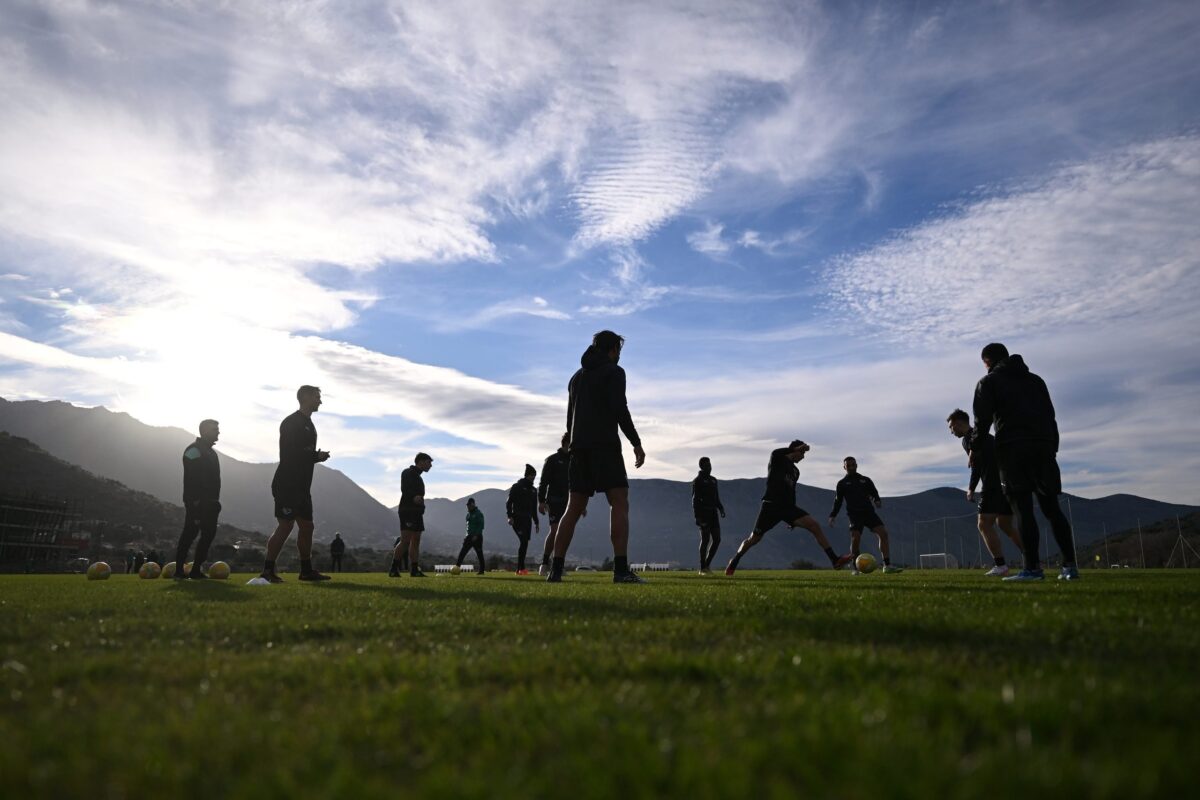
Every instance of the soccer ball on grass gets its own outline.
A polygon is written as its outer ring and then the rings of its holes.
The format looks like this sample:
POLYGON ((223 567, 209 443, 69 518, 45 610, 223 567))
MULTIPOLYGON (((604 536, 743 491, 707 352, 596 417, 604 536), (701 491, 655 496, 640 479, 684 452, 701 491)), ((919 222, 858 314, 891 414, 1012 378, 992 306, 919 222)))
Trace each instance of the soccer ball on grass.
POLYGON ((138 574, 141 579, 157 579, 162 571, 161 567, 157 563, 150 561, 146 561, 139 569, 138 574))
POLYGON ((231 572, 230 566, 225 561, 217 561, 211 565, 208 571, 208 577, 220 580, 224 580, 228 578, 231 572))
POLYGON ((106 562, 98 561, 89 565, 86 573, 88 580, 107 580, 111 574, 111 568, 106 562))
POLYGON ((855 560, 855 566, 858 571, 862 573, 871 573, 876 569, 877 563, 873 555, 869 553, 861 553, 855 560))

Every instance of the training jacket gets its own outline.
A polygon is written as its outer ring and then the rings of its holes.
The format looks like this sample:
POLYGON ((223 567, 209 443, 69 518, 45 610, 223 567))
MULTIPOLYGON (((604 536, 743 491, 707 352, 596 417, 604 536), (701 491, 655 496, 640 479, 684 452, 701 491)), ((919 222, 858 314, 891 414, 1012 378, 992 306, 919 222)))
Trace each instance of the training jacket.
POLYGON ((343 539, 335 538, 330 544, 330 551, 331 555, 341 555, 344 553, 346 545, 343 539))
POLYGON ((414 464, 401 473, 401 496, 399 504, 399 511, 423 511, 425 506, 415 503, 414 498, 419 496, 423 497, 425 493, 425 486, 422 476, 422 469, 414 464))
POLYGON ((506 513, 508 517, 514 519, 533 518, 537 515, 538 494, 530 478, 522 478, 512 485, 509 490, 506 505, 506 513))
POLYGON ((1000 489, 1000 481, 998 465, 995 455, 995 439, 990 433, 977 433, 973 430, 962 439, 963 448, 974 463, 970 468, 970 477, 969 490, 974 492, 981 482, 984 489, 1000 489))
POLYGON ((634 447, 640 447, 640 438, 634 426, 627 404, 625 370, 590 345, 581 358, 581 367, 570 380, 567 421, 571 449, 620 448, 619 428, 634 447))
POLYGON ((709 473, 699 472, 692 483, 692 507, 695 514, 715 509, 724 514, 725 510, 720 500, 717 480, 709 473))
POLYGON ((279 463, 272 482, 272 491, 281 489, 306 492, 310 489, 317 457, 317 433, 310 416, 298 410, 284 419, 280 426, 279 450, 280 452, 279 463))
POLYGON ((873 511, 875 501, 880 499, 879 494, 871 479, 859 473, 852 475, 847 474, 838 482, 833 506, 829 516, 832 518, 837 516, 845 500, 848 514, 853 515, 873 511))
POLYGON ((799 474, 798 468, 788 456, 789 448, 785 447, 773 450, 769 460, 765 491, 762 500, 787 505, 795 505, 795 489, 799 474))
POLYGON ((466 532, 467 536, 481 536, 484 530, 485 520, 481 510, 476 507, 473 511, 469 511, 466 515, 466 532))
POLYGON ((219 501, 221 486, 219 459, 211 444, 198 437, 194 442, 185 449, 182 458, 184 473, 183 499, 185 506, 198 501, 219 501))
POLYGON ((560 449, 549 456, 545 459, 538 486, 538 502, 547 503, 554 501, 566 502, 569 496, 568 483, 568 475, 569 455, 565 449, 560 449))
POLYGON ((973 434, 976 438, 989 432, 994 423, 996 447, 1001 450, 1012 444, 1031 442, 1050 445, 1056 454, 1059 444, 1059 434, 1053 405, 1045 382, 1038 376, 1030 372, 1020 355, 1012 355, 994 366, 977 384, 973 404, 975 423, 973 434))

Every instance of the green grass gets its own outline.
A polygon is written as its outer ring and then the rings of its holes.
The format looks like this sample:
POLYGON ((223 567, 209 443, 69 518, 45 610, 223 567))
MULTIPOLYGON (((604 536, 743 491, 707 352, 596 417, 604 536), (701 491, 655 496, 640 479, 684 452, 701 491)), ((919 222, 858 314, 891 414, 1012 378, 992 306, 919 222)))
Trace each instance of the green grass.
POLYGON ((345 575, 326 585, 243 586, 245 578, 183 586, 122 576, 94 584, 79 576, 0 577, 0 794, 6 797, 489 797, 851 797, 1087 796, 1119 798, 1184 795, 1194 786, 1194 755, 1200 752, 1200 573, 1089 570, 1080 584, 1003 585, 973 573, 908 572, 898 576, 813 572, 745 572, 732 579, 675 574, 652 577, 646 586, 613 586, 605 575, 571 575, 561 587, 504 575, 388 579, 380 575, 345 575))

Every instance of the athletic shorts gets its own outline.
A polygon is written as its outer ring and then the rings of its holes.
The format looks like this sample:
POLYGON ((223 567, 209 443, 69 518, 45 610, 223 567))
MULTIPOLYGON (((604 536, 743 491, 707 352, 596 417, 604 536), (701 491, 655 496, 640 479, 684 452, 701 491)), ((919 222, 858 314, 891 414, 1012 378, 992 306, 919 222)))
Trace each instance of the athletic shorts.
POLYGON ((979 514, 1012 515, 1012 509, 1001 488, 997 486, 995 489, 985 486, 980 496, 979 514))
POLYGON ((533 522, 532 518, 528 517, 514 517, 512 526, 514 531, 519 538, 526 539, 530 538, 532 532, 533 522))
POLYGON ((1062 493, 1061 475, 1053 447, 1040 443, 1018 443, 998 449, 997 458, 1004 495, 1009 498, 1019 494, 1031 493, 1044 496, 1056 497, 1062 493))
POLYGON ((311 494, 307 492, 295 492, 279 491, 274 493, 274 516, 278 519, 292 521, 296 520, 313 521, 313 506, 311 494))
POLYGON ((567 502, 566 498, 561 500, 552 498, 547 501, 548 519, 551 525, 557 524, 565 513, 567 502))
POLYGON ((850 523, 850 530, 860 532, 865 529, 872 529, 883 526, 883 523, 875 512, 869 510, 861 514, 849 515, 850 523))
POLYGON ((585 494, 590 497, 597 492, 603 492, 613 489, 628 488, 629 484, 620 446, 613 448, 586 448, 573 449, 570 454, 568 473, 569 492, 585 494))
POLYGON ((402 509, 398 511, 401 530, 405 530, 417 532, 421 532, 425 530, 423 519, 424 509, 402 509))
POLYGON ((754 526, 753 533, 763 535, 778 524, 783 523, 791 527, 793 522, 803 517, 808 516, 808 512, 792 504, 781 504, 770 501, 763 501, 760 506, 760 510, 754 526))
POLYGON ((718 510, 714 509, 700 509, 695 511, 695 519, 697 526, 706 531, 720 533, 720 518, 718 510))

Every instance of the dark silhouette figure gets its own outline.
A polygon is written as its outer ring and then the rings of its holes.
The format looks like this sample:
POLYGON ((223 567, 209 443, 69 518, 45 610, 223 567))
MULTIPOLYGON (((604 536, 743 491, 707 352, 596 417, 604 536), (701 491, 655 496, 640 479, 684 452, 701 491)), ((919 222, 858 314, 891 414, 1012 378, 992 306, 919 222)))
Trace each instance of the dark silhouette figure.
POLYGON ((415 456, 413 465, 403 471, 401 477, 401 497, 398 509, 401 537, 393 558, 401 560, 407 557, 410 577, 426 577, 419 567, 419 552, 421 535, 424 530, 423 516, 425 508, 424 498, 425 488, 422 474, 431 470, 433 459, 428 454, 421 452, 415 456))
POLYGON ((219 422, 207 418, 199 424, 199 437, 183 452, 185 521, 176 550, 176 570, 173 577, 181 580, 189 577, 196 580, 205 579, 202 567, 215 536, 221 507, 219 500, 221 487, 219 459, 213 448, 219 437, 219 422), (190 548, 198 536, 190 576, 184 574, 190 548))
POLYGON ((903 568, 891 565, 889 536, 886 527, 874 510, 882 506, 882 500, 872 480, 858 472, 856 458, 847 457, 842 461, 846 475, 836 486, 834 503, 829 516, 829 524, 831 529, 844 502, 850 522, 851 546, 851 556, 856 559, 860 553, 862 531, 867 528, 876 534, 883 559, 883 573, 899 573, 903 568))
POLYGON ((342 561, 346 546, 344 541, 341 537, 340 532, 336 532, 334 539, 330 544, 331 572, 342 572, 342 561))
POLYGON ((712 466, 709 457, 702 457, 699 461, 699 471, 692 483, 691 501, 694 518, 700 533, 700 574, 709 574, 711 563, 721 541, 720 519, 725 518, 725 510, 720 500, 717 481, 712 475, 712 466))
POLYGON ((544 574, 549 568, 554 546, 554 539, 557 529, 566 509, 569 497, 568 479, 569 475, 569 447, 570 433, 563 433, 559 449, 546 458, 538 485, 538 513, 548 515, 548 533, 545 541, 539 574, 544 574))
POLYGON ((526 464, 524 477, 511 486, 507 496, 506 507, 507 521, 517 535, 519 542, 517 575, 527 575, 526 556, 531 536, 534 531, 541 532, 538 517, 538 492, 534 485, 533 480, 537 473, 532 465, 526 464))
POLYGON ((466 503, 467 508, 466 521, 466 534, 456 561, 456 566, 461 567, 463 562, 469 551, 474 550, 479 562, 479 574, 485 574, 485 561, 482 546, 485 521, 482 513, 477 507, 473 498, 469 498, 466 503))

